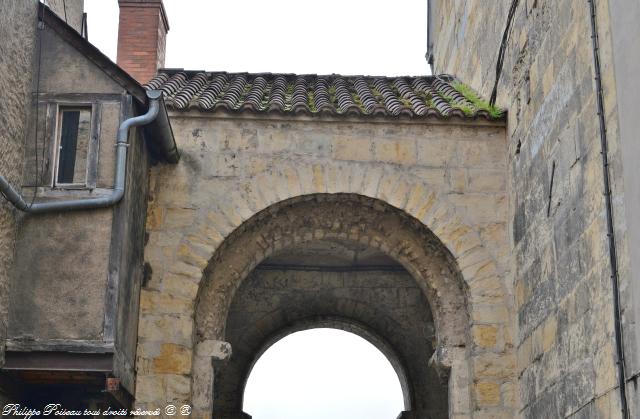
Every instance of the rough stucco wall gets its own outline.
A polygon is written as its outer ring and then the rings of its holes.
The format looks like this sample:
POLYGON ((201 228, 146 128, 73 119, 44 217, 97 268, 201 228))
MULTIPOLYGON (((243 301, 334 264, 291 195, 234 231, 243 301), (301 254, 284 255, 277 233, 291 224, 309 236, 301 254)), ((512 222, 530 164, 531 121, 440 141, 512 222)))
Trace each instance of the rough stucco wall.
MULTIPOLYGON (((113 211, 111 208, 67 213, 56 212, 38 215, 21 215, 15 246, 15 262, 12 268, 11 306, 9 310, 9 337, 15 339, 82 339, 100 341, 107 338, 103 333, 113 211), (69 310, 79 314, 73 321, 67 321, 69 310)), ((121 103, 112 97, 123 93, 123 88, 57 35, 53 29, 46 28, 41 31, 43 44, 39 92, 47 97, 41 100, 55 105, 56 95, 88 93, 79 100, 89 102, 99 101, 101 105, 99 120, 99 149, 97 187, 112 188, 115 159, 114 143, 121 113, 121 103), (96 99, 100 94, 109 94, 110 100, 96 99)), ((29 128, 24 145, 22 186, 33 185, 36 171, 34 164, 35 111, 29 115, 29 128)), ((41 129, 38 133, 39 174, 53 171, 52 136, 45 136, 52 128, 45 129, 45 111, 37 114, 41 129)), ((92 196, 89 190, 53 191, 48 183, 38 191, 38 199, 54 196, 60 199, 92 196)), ((25 195, 30 196, 31 188, 24 188, 25 195)), ((45 182, 50 176, 43 175, 45 182)))
MULTIPOLYGON (((620 417, 613 325, 612 291, 606 231, 600 154, 588 2, 527 0, 519 2, 499 88, 498 104, 509 110, 508 130, 509 188, 513 277, 517 311, 517 335, 520 411, 524 417, 569 417, 579 412, 587 417, 620 417)), ((435 71, 454 74, 469 83, 485 97, 489 97, 494 79, 496 59, 510 1, 436 1, 439 15, 434 17, 435 71)), ((628 268, 617 134, 615 91, 612 69, 607 1, 597 1, 606 116, 607 120, 621 271, 623 282, 628 268)))
POLYGON ((16 243, 16 254, 13 272, 9 318, 8 337, 14 339, 81 339, 102 341, 103 336, 104 308, 112 211, 108 209, 29 216, 21 222, 16 243))
MULTIPOLYGON (((35 36, 36 1, 8 0, 3 2, 2 11, 0 15, 0 84, 0 150, 0 174, 5 177, 15 186, 20 185, 22 145, 25 138, 26 124, 29 105, 29 95, 31 88, 32 60, 33 56, 35 36)), ((14 252, 15 228, 15 212, 5 200, 0 198, 0 339, 4 339, 6 326, 8 287, 10 283, 9 274, 14 252)), ((0 348, 0 359, 4 357, 0 348)))
MULTIPOLYGON (((26 124, 29 112, 36 45, 35 38, 36 28, 37 0, 7 0, 2 2, 2 13, 0 13, 0 83, 1 98, 0 103, 0 150, 0 174, 4 176, 15 186, 20 185, 22 151, 26 133, 26 124)), ((0 339, 4 338, 6 325, 8 288, 10 283, 9 273, 13 259, 16 228, 15 211, 4 200, 0 201, 0 339)), ((69 0, 66 13, 82 17, 83 0, 69 0)), ((55 11, 59 10, 58 5, 53 5, 55 11)), ((4 353, 0 353, 1 360, 4 353)))

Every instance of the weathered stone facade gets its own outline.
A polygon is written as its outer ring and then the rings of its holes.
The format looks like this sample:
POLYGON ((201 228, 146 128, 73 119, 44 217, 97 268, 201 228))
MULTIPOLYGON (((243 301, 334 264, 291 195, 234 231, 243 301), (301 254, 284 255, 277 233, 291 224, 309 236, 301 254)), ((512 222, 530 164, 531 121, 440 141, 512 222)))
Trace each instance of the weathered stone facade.
MULTIPOLYGON (((0 133, 0 147, 3 151, 0 157, 0 169, 6 178, 15 185, 19 184, 21 163, 20 157, 23 145, 30 87, 30 77, 23 77, 31 74, 35 26, 36 7, 30 7, 28 2, 16 0, 7 3, 2 7, 11 8, 11 13, 6 9, 0 15, 0 38, 7 41, 0 42, 0 89, 2 96, 0 111, 0 124, 3 128, 0 133)), ((16 227, 15 212, 9 203, 3 200, 0 204, 0 338, 4 340, 6 333, 6 323, 11 264, 13 259, 16 227)), ((0 350, 0 362, 4 362, 4 344, 0 350)), ((0 396, 0 402, 4 398, 0 396)))
POLYGON ((149 238, 144 254, 153 274, 142 294, 138 357, 137 403, 144 408, 168 402, 191 402, 198 417, 210 416, 216 385, 210 354, 200 354, 197 348, 226 340, 225 324, 236 290, 257 265, 274 253, 314 240, 342 238, 376 248, 404 266, 425 294, 434 317, 437 338, 436 359, 445 371, 451 368, 449 415, 463 417, 473 414, 511 416, 515 406, 515 361, 509 317, 512 301, 504 279, 509 276, 504 141, 504 131, 500 123, 474 122, 369 122, 342 119, 229 117, 191 112, 170 114, 183 161, 178 167, 153 167, 147 229, 149 238), (447 256, 438 263, 425 246, 435 239, 440 253, 447 256))
MULTIPOLYGON (((0 123, 3 128, 0 133, 0 146, 3 151, 0 157, 0 168, 4 176, 15 185, 19 183, 21 171, 21 154, 25 133, 31 78, 23 76, 31 74, 35 28, 36 10, 30 3, 17 0, 3 4, 4 13, 0 14, 0 36, 4 41, 0 45, 0 88, 2 92, 2 107, 0 123)), ((8 290, 9 286, 9 272, 13 256, 15 233, 15 214, 11 205, 3 200, 0 205, 0 337, 5 337, 8 290)), ((0 356, 5 355, 2 348, 0 356)))
MULTIPOLYGON (((24 2, 25 6, 33 7, 33 29, 38 24, 38 40, 43 49, 36 54, 40 69, 36 92, 25 87, 29 103, 37 112, 20 109, 26 118, 21 138, 22 156, 14 159, 20 166, 19 187, 8 188, 2 177, 2 193, 22 195, 24 213, 15 211, 17 227, 12 235, 0 236, 1 240, 11 240, 11 257, 1 262, 12 262, 8 277, 10 287, 7 308, 2 314, 4 359, 0 371, 0 395, 37 409, 54 400, 69 406, 127 405, 134 390, 139 292, 143 278, 145 225, 149 165, 165 161, 165 155, 154 144, 162 134, 162 127, 150 125, 142 129, 132 128, 118 135, 120 123, 137 115, 147 99, 145 89, 92 46, 60 17, 42 4, 24 2), (62 145, 63 115, 78 114, 76 129, 79 138, 79 111, 89 114, 82 139, 72 146, 62 145), (73 183, 63 182, 55 175, 61 161, 59 149, 73 149, 73 163, 82 168, 73 183), (114 204, 70 210, 69 203, 99 202, 105 197, 113 197, 114 204), (127 142, 126 163, 115 163, 120 154, 114 146, 118 137, 127 142), (32 210, 54 202, 68 205, 61 210, 36 213, 32 210), (110 374, 118 378, 117 387, 105 392, 105 379, 110 374), (113 180, 121 172, 122 183, 113 180), (116 199, 119 184, 123 194, 116 199)), ((160 100, 156 119, 166 117, 166 109, 160 100)), ((17 108, 19 103, 7 102, 17 108)))
MULTIPOLYGON (((496 102, 509 111, 506 119, 470 115, 469 102, 454 103, 455 87, 399 78, 392 81, 286 75, 234 75, 172 71, 162 72, 150 83, 167 93, 170 122, 182 158, 178 165, 154 165, 154 134, 132 133, 125 200, 114 209, 21 218, 0 202, 0 335, 4 340, 8 317, 7 363, 14 352, 114 352, 113 373, 141 408, 160 409, 169 403, 191 405, 196 418, 240 419, 244 385, 254 361, 277 339, 302 329, 327 325, 357 333, 375 344, 389 359, 401 379, 406 410, 401 417, 504 418, 621 417, 611 266, 591 30, 588 2, 524 0, 517 7, 496 102), (66 298, 78 318, 71 321, 57 301, 66 298), (6 304, 8 279, 13 281, 11 309, 6 304)), ((631 418, 639 414, 636 379, 640 370, 638 284, 634 258, 640 248, 640 224, 634 221, 637 148, 628 114, 620 111, 624 90, 626 61, 611 45, 630 45, 624 38, 626 20, 618 2, 596 1, 615 226, 631 418)), ((0 19, 0 64, 0 89, 2 93, 0 174, 26 190, 33 185, 34 155, 30 141, 33 116, 29 112, 36 54, 36 2, 9 1, 0 19)), ((510 1, 431 1, 430 45, 435 73, 449 73, 472 85, 484 97, 490 97, 498 52, 510 1)), ((74 36, 59 39, 51 33, 41 60, 51 70, 41 79, 39 99, 61 103, 82 94, 98 97, 104 123, 99 136, 113 138, 117 124, 135 111, 128 87, 143 93, 142 87, 74 36)), ((114 149, 100 148, 96 191, 108 194, 114 169, 114 149)), ((47 2, 75 28, 82 24, 81 0, 47 2)), ((93 196, 95 189, 55 191, 42 186, 40 199, 93 196)), ((132 8, 160 8, 159 0, 129 2, 132 8)), ((152 37, 162 52, 164 37, 152 37)), ((36 398, 45 399, 48 386, 36 398)))
MULTIPOLYGON (((0 157, 0 173, 14 185, 21 185, 23 147, 27 137, 27 122, 30 114, 33 77, 37 70, 36 60, 37 46, 36 38, 37 0, 8 0, 3 2, 0 17, 0 89, 1 94, 0 107, 0 157)), ((0 338, 4 339, 6 330, 7 302, 10 280, 10 271, 13 259, 16 230, 16 211, 2 199, 0 205, 0 338)), ((73 0, 66 3, 67 13, 74 16, 74 23, 82 23, 83 0, 73 0)), ((53 11, 59 14, 64 13, 62 2, 58 1, 51 5, 53 11)), ((0 365, 4 352, 4 344, 0 348, 0 365)))
MULTIPOLYGON (((526 418, 555 417, 620 417, 620 397, 617 378, 613 293, 607 235, 601 152, 589 7, 588 2, 560 1, 521 1, 517 8, 498 91, 498 104, 508 109, 507 150, 510 205, 509 218, 512 276, 506 286, 514 288, 519 394, 518 411, 526 418)), ((495 64, 510 2, 474 0, 465 2, 433 1, 432 37, 435 71, 453 74, 467 81, 485 97, 490 95, 495 76, 495 64)), ((628 247, 625 217, 635 216, 624 212, 621 158, 618 134, 618 117, 608 1, 596 1, 604 98, 618 255, 623 293, 630 293, 628 247)), ((630 339, 626 345, 628 376, 636 375, 638 349, 630 339)), ((625 333, 632 337, 637 334, 632 315, 632 301, 626 301, 625 333)), ((632 408, 632 418, 640 414, 632 408)))

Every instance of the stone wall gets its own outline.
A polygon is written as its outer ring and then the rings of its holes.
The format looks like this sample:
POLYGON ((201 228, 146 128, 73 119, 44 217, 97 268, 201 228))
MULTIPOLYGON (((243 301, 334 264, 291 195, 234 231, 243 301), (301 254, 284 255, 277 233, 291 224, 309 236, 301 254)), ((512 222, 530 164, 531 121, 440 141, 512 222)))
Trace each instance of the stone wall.
MULTIPOLYGON (((606 227, 599 129, 597 115, 589 9, 587 1, 520 1, 515 17, 496 102, 508 110, 509 227, 513 251, 511 261, 517 313, 517 332, 519 391, 519 410, 524 417, 620 417, 613 322, 612 289, 606 227)), ((474 1, 456 2, 434 0, 436 14, 432 16, 435 71, 451 73, 469 83, 485 97, 489 97, 495 77, 495 63, 510 1, 474 1)), ((608 1, 597 1, 605 111, 610 147, 610 155, 619 256, 623 284, 628 271, 618 144, 615 88, 612 68, 608 1)))
MULTIPOLYGON (((622 265, 621 285, 626 367, 627 377, 638 377, 640 373, 640 306, 640 239, 640 219, 636 216, 640 211, 640 196, 637 192, 637 181, 639 177, 640 168, 637 164, 640 153, 640 144, 637 140, 637 134, 640 130, 640 122, 635 113, 635 93, 640 91, 640 80, 637 76, 640 72, 640 50, 634 46, 640 37, 640 27, 636 24, 640 18, 640 3, 631 3, 620 1, 612 1, 608 4, 611 17, 611 32, 613 60, 616 85, 616 112, 619 123, 619 136, 612 141, 619 141, 619 153, 621 157, 622 173, 615 173, 623 178, 625 218, 617 212, 618 233, 622 265)), ((640 412, 640 388, 634 384, 627 387, 633 413, 640 412)), ((617 177, 616 181, 619 186, 621 181, 617 177)))
MULTIPOLYGON (((1 94, 0 129, 0 173, 15 186, 20 184, 22 148, 25 135, 29 104, 29 95, 31 91, 31 78, 35 45, 36 17, 36 1, 10 0, 3 3, 3 10, 0 14, 0 52, 0 90, 1 94)), ((16 212, 3 198, 0 202, 0 339, 4 339, 6 327, 7 303, 10 269, 13 258, 16 227, 16 212)), ((4 353, 0 348, 0 364, 4 353)))
MULTIPOLYGON (((455 417, 512 417, 515 398, 511 325, 512 293, 503 279, 508 278, 505 131, 499 124, 458 121, 422 123, 395 120, 372 122, 343 119, 226 117, 191 113, 172 113, 171 122, 181 153, 180 165, 152 167, 147 229, 149 237, 145 253, 151 275, 141 295, 136 400, 141 408, 192 401, 198 417, 211 415, 206 406, 211 360, 201 359, 212 337, 221 335, 226 316, 225 309, 243 278, 273 249, 328 229, 319 223, 316 233, 295 229, 309 229, 333 213, 338 221, 357 219, 328 209, 323 216, 300 218, 288 211, 306 212, 294 199, 317 193, 338 200, 358 196, 390 218, 379 226, 374 220, 384 215, 368 217, 354 232, 362 230, 363 239, 410 267, 410 272, 426 291, 441 281, 442 293, 432 294, 435 321, 463 316, 462 334, 445 329, 439 333, 454 346, 443 345, 441 354, 453 369, 449 387, 451 414, 455 417), (431 231, 448 251, 461 278, 446 282, 441 274, 427 274, 432 268, 421 231, 431 231), (439 301, 462 291, 465 304, 462 310, 448 311, 439 301), (194 317, 197 300, 202 312, 194 333, 194 317), (467 343, 455 348, 453 342, 468 337, 467 343), (257 245, 267 246, 261 251, 248 251, 257 245), (292 229, 286 236, 277 229, 292 229), (403 217, 414 220, 403 225, 403 217)), ((348 223, 336 223, 337 230, 352 228, 348 223)))

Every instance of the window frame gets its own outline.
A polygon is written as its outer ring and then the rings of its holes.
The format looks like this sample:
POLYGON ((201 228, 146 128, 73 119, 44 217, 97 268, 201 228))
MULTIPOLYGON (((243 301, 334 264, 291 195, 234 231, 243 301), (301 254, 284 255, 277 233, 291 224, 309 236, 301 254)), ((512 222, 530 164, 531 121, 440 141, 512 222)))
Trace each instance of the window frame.
POLYGON ((48 103, 47 116, 51 123, 49 132, 47 133, 50 138, 51 150, 50 154, 52 163, 50 170, 50 179, 49 186, 53 189, 71 190, 76 189, 96 189, 98 166, 100 127, 100 119, 101 107, 99 102, 85 101, 66 101, 57 101, 48 103), (89 139, 87 145, 86 169, 83 181, 70 183, 61 183, 57 182, 59 169, 60 148, 62 139, 61 133, 62 125, 62 115, 65 110, 87 110, 91 111, 90 120, 89 139))

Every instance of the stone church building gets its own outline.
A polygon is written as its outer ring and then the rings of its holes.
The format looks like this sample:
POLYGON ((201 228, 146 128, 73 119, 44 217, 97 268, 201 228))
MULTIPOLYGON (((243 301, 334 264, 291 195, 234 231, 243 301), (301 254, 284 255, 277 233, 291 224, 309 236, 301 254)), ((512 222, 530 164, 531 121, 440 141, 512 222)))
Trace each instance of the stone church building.
POLYGON ((387 358, 398 375, 404 398, 403 419, 457 418, 640 418, 640 265, 640 202, 637 188, 640 121, 634 114, 640 74, 640 4, 618 0, 429 1, 427 60, 432 76, 251 74, 164 68, 165 43, 170 21, 161 0, 121 0, 117 65, 89 43, 82 1, 1 0, 0 11, 0 192, 0 351, 0 398, 4 416, 21 417, 18 408, 40 409, 53 401, 68 409, 130 409, 172 418, 163 407, 189 405, 189 418, 249 419, 243 408, 244 387, 254 364, 271 345, 292 332, 326 326, 355 333, 375 345, 387 358))

